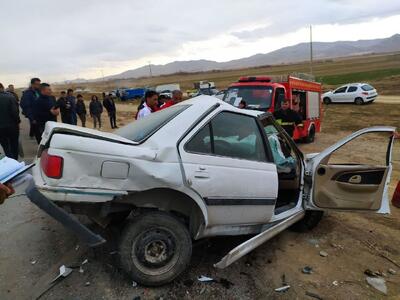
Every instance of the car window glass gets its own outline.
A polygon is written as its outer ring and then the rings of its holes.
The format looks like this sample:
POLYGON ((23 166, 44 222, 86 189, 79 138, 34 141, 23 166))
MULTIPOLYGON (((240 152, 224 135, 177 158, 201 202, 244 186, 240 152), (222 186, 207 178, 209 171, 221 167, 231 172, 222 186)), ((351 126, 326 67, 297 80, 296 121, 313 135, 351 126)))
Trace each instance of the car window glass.
POLYGON ((255 118, 248 116, 226 112, 222 112, 213 119, 211 123, 213 134, 213 142, 214 154, 222 156, 226 156, 251 160, 264 161, 266 160, 265 150, 261 134, 255 118))
POLYGON ((185 150, 191 152, 209 154, 228 157, 260 161, 266 161, 266 155, 262 136, 259 128, 256 119, 252 117, 228 112, 223 112, 214 117, 209 124, 201 129, 185 146, 185 150))
POLYGON ((128 139, 136 142, 140 142, 147 138, 166 124, 174 118, 179 114, 191 105, 176 105, 160 111, 153 113, 146 117, 129 124, 121 128, 113 133, 128 139))
POLYGON ((347 87, 348 86, 343 86, 345 87, 341 87, 334 91, 336 92, 333 93, 337 94, 340 93, 344 93, 346 91, 347 87))
POLYGON ((361 135, 353 139, 336 150, 329 156, 328 163, 330 165, 361 165, 382 166, 386 166, 386 158, 388 145, 391 134, 386 132, 369 132, 361 135))
POLYGON ((287 141, 285 137, 279 132, 273 122, 268 118, 266 118, 261 121, 264 127, 264 130, 266 134, 268 139, 269 147, 271 149, 273 160, 277 167, 278 174, 297 175, 297 157, 290 145, 287 141))
POLYGON ((357 91, 358 87, 354 86, 350 86, 347 92, 348 92, 348 93, 357 91))
POLYGON ((371 85, 365 84, 367 85, 363 85, 361 88, 365 91, 369 91, 374 89, 371 85))
POLYGON ((200 130, 186 145, 185 148, 186 151, 198 153, 210 154, 212 153, 211 144, 210 124, 208 124, 200 130))

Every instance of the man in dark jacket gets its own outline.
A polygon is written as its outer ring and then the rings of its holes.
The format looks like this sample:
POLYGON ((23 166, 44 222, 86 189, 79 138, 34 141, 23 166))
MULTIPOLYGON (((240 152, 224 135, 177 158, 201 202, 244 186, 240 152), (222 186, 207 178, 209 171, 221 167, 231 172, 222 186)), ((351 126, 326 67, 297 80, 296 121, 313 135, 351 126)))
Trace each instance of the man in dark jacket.
POLYGON ((43 132, 47 121, 57 121, 57 115, 59 114, 59 110, 57 107, 55 98, 52 95, 52 91, 50 85, 46 83, 42 83, 40 89, 40 97, 36 100, 36 104, 33 110, 33 118, 37 125, 35 132, 35 137, 39 145, 43 132))
POLYGON ((87 115, 86 107, 83 98, 84 97, 80 94, 77 95, 76 112, 80 119, 82 124, 82 127, 87 127, 85 126, 86 118, 86 113, 87 115))
POLYGON ((290 101, 291 100, 287 99, 282 103, 281 109, 278 110, 273 113, 274 117, 282 126, 288 134, 293 138, 293 134, 295 126, 296 125, 302 124, 302 119, 299 113, 298 113, 290 108, 290 101))
POLYGON ((106 109, 107 110, 110 121, 111 127, 113 129, 118 127, 116 124, 116 108, 114 100, 111 93, 108 96, 107 95, 103 101, 103 105, 106 109))
POLYGON ((14 159, 18 159, 18 152, 19 124, 19 118, 18 107, 15 100, 13 95, 4 91, 4 87, 0 82, 0 143, 4 151, 5 155, 9 157, 14 159))
POLYGON ((103 111, 103 107, 101 103, 96 95, 92 95, 91 101, 89 105, 90 116, 91 115, 93 119, 94 128, 96 129, 97 123, 100 130, 101 128, 101 115, 103 111))
POLYGON ((67 95, 66 99, 71 103, 71 124, 73 125, 77 125, 77 121, 76 106, 76 99, 73 95, 73 91, 72 89, 68 89, 67 91, 67 95))
POLYGON ((7 89, 6 91, 13 95, 19 106, 19 97, 15 91, 14 86, 13 84, 9 84, 7 89))
POLYGON ((60 109, 61 119, 62 122, 68 124, 72 124, 72 115, 71 108, 72 110, 70 99, 69 101, 66 97, 66 92, 62 90, 60 98, 57 101, 57 107, 60 109))
POLYGON ((35 127, 36 125, 33 120, 33 115, 32 111, 36 101, 38 99, 39 95, 40 84, 41 82, 39 78, 32 78, 30 82, 30 88, 24 91, 20 102, 20 105, 22 109, 22 113, 25 117, 29 119, 30 127, 30 131, 29 136, 34 138, 35 134, 35 127))

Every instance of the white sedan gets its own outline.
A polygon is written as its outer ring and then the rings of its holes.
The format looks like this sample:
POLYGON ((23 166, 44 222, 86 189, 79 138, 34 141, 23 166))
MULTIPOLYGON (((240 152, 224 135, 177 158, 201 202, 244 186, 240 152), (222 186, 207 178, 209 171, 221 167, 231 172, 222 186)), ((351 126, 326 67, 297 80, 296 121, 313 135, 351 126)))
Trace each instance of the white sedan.
MULTIPOLYGON (((145 285, 161 285, 171 281, 184 271, 191 259, 192 241, 211 236, 255 234, 252 238, 235 248, 214 266, 224 268, 291 225, 302 231, 318 225, 324 210, 359 211, 378 213, 389 213, 387 189, 391 171, 391 153, 395 128, 382 126, 363 129, 341 140, 320 153, 305 156, 269 113, 251 110, 243 110, 210 96, 200 96, 162 110, 111 133, 48 121, 39 148, 33 173, 34 183, 26 190, 30 200, 77 235, 90 246, 96 246, 105 242, 104 238, 95 233, 68 213, 84 214, 102 226, 118 223, 122 229, 119 253, 122 266, 135 281, 145 285), (379 138, 383 150, 374 152, 374 159, 381 155, 382 163, 365 164, 348 161, 337 163, 333 160, 337 151, 350 142, 371 139, 379 138)), ((353 152, 365 151, 354 146, 353 152)))
POLYGON ((365 83, 351 83, 353 84, 348 84, 340 87, 332 91, 324 93, 322 97, 324 104, 337 103, 354 103, 359 105, 373 102, 377 98, 378 94, 376 89, 370 85, 365 83))

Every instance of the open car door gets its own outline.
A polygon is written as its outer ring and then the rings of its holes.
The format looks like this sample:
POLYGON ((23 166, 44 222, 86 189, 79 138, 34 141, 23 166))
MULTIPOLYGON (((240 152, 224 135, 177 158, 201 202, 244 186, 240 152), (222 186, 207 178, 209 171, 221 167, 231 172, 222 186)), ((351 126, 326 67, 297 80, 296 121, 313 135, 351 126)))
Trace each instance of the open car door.
POLYGON ((394 127, 377 126, 360 130, 345 138, 306 161, 305 196, 307 209, 354 211, 368 211, 380 213, 390 213, 387 191, 392 168, 391 161, 394 127))

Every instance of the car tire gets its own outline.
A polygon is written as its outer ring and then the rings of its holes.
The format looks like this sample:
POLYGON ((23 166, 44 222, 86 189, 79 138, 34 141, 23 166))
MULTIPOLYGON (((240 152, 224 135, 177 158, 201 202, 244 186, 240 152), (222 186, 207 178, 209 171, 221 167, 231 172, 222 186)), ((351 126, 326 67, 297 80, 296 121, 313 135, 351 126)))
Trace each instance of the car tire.
POLYGON ((358 97, 357 97, 354 102, 356 105, 360 105, 364 104, 364 100, 362 98, 358 97))
POLYGON ((331 99, 329 97, 325 97, 323 100, 323 103, 327 105, 327 104, 331 104, 331 99))
POLYGON ((306 232, 313 229, 314 228, 318 225, 322 218, 324 213, 323 211, 311 210, 307 210, 305 214, 305 217, 301 220, 291 226, 291 230, 298 232, 306 232))
POLYGON ((145 286, 159 286, 171 282, 177 277, 186 269, 190 262, 192 251, 192 241, 187 227, 179 220, 172 215, 164 212, 153 211, 141 215, 137 217, 131 222, 126 225, 122 233, 119 246, 120 248, 120 258, 122 267, 134 281, 145 286))
POLYGON ((304 142, 306 143, 310 143, 314 142, 315 138, 315 134, 316 132, 315 127, 316 126, 312 125, 311 126, 308 133, 307 137, 304 138, 304 142))

